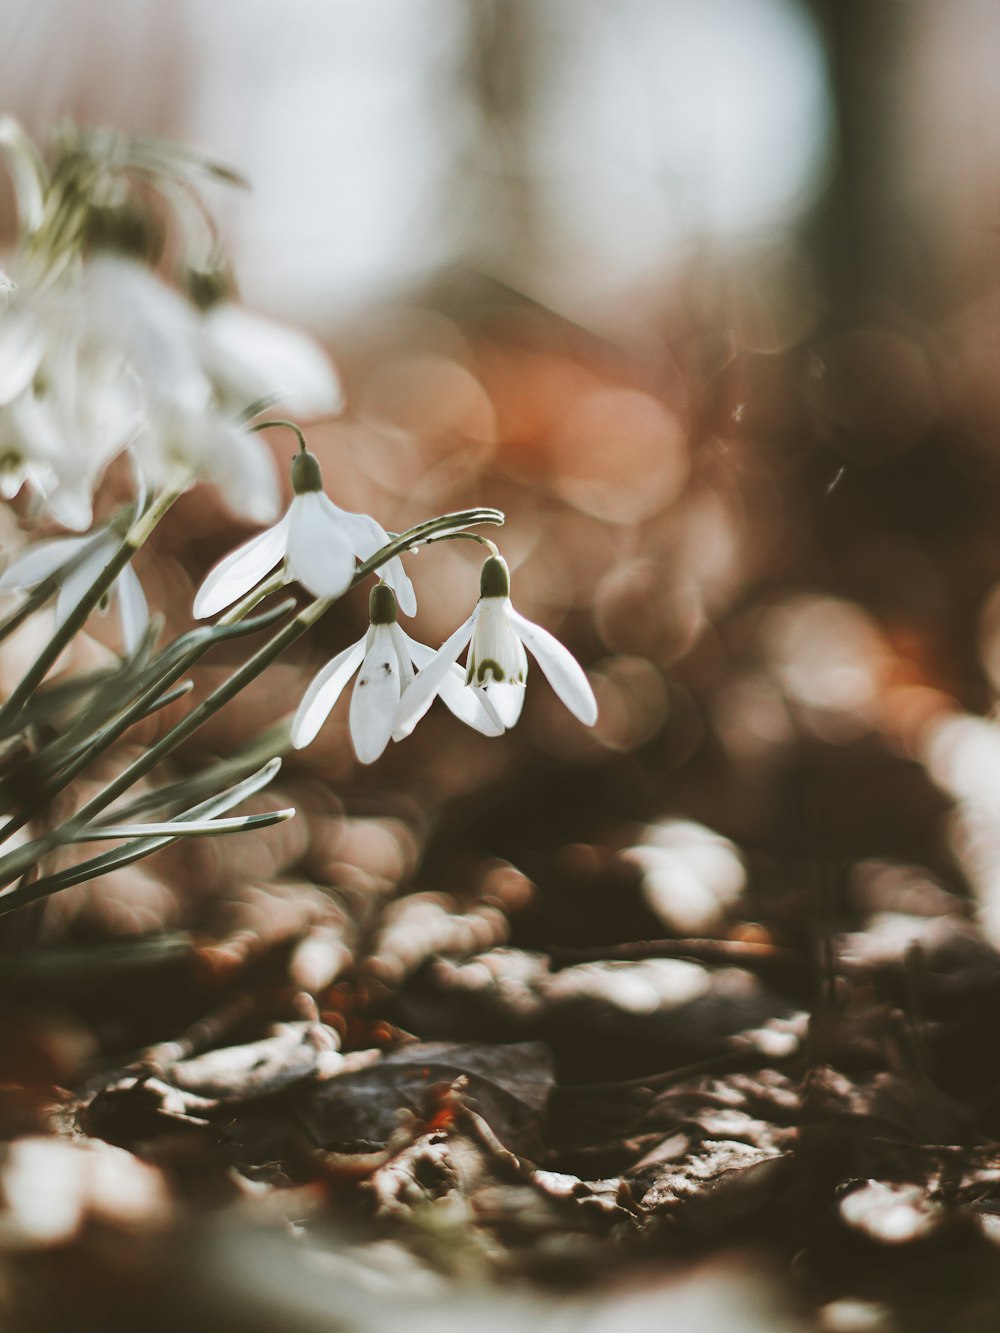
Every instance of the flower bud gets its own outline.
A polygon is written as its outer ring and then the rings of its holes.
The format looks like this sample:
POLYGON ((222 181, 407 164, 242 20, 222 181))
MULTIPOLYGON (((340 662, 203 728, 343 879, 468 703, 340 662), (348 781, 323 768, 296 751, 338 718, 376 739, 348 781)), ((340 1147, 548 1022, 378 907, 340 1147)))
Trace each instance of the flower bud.
POLYGON ((185 274, 185 288, 190 299, 200 310, 205 311, 233 296, 233 283, 230 276, 220 263, 209 267, 190 267, 185 274))
POLYGON ((484 562, 481 573, 481 597, 487 598, 508 597, 510 593, 510 586, 508 566, 503 558, 498 556, 491 556, 484 562))
POLYGON ((134 199, 127 199, 119 203, 106 205, 92 204, 87 210, 84 235, 85 243, 89 249, 112 251, 149 264, 154 264, 162 252, 164 240, 164 227, 149 209, 134 199))

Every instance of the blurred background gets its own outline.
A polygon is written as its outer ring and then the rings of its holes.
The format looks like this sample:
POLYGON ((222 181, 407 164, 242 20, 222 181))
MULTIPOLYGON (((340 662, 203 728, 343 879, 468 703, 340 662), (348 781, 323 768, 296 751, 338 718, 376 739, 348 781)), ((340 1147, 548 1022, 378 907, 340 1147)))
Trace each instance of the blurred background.
MULTIPOLYGON (((736 886, 776 901, 832 864, 842 906, 859 865, 903 865, 977 896, 989 933, 1000 934, 1000 823, 989 808, 1000 752, 989 715, 1000 680, 1000 379, 993 370, 1000 337, 1000 93, 995 76, 1000 17, 986 0, 919 6, 868 0, 644 0, 458 4, 456 0, 228 0, 155 6, 139 0, 6 0, 0 11, 0 71, 5 105, 39 135, 60 117, 177 137, 233 164, 254 186, 212 197, 247 305, 309 328, 329 345, 346 379, 347 414, 310 430, 335 499, 396 529, 441 510, 485 502, 505 508, 516 605, 566 639, 592 672, 602 711, 593 734, 575 724, 540 680, 518 731, 491 745, 437 713, 370 773, 352 760, 342 709, 290 770, 323 809, 404 812, 431 853, 451 803, 451 860, 426 864, 453 885, 479 856, 503 855, 551 885, 525 938, 604 936, 608 875, 647 884, 614 932, 718 929, 723 895, 698 858, 705 838, 738 848, 736 886), (664 892, 623 855, 663 819, 682 822, 664 892), (589 925, 580 888, 592 880, 598 906, 589 925)), ((179 628, 204 570, 243 534, 209 493, 193 495, 167 525, 144 574, 179 628)), ((362 598, 338 608, 312 643, 211 724, 186 760, 195 765, 293 708, 309 672, 366 624, 362 598)), ((438 643, 474 602, 478 557, 458 543, 414 556, 419 638, 438 643)), ((197 848, 199 880, 224 887, 240 874, 231 856, 197 848)), ((202 691, 228 668, 224 661, 203 672, 202 691)))
MULTIPOLYGON (((569 878, 598 874, 599 859, 565 853, 565 844, 629 845, 639 823, 675 817, 734 842, 779 893, 822 858, 844 867, 893 858, 973 886, 989 918, 996 862, 951 807, 1000 778, 1000 747, 984 718, 1000 685, 1000 379, 993 370, 1000 337, 1000 89, 995 78, 1000 16, 987 0, 954 0, 947 6, 824 0, 534 0, 461 4, 454 0, 223 0, 155 6, 139 0, 6 0, 0 9, 0 77, 5 106, 39 134, 61 117, 178 137, 237 167, 254 187, 212 196, 246 304, 311 329, 329 345, 345 377, 348 413, 310 432, 337 501, 375 514, 389 529, 471 502, 504 507, 516 605, 566 639, 592 671, 602 710, 593 735, 576 724, 539 680, 519 731, 491 745, 437 716, 369 774, 353 763, 341 711, 298 763, 303 777, 352 800, 405 800, 419 813, 455 799, 471 847, 521 862, 558 845, 569 878)), ((191 588, 241 533, 209 494, 194 496, 169 524, 145 575, 185 624, 191 588)), ((282 666, 198 741, 225 753, 254 721, 292 708, 308 671, 365 625, 361 600, 338 610, 300 660, 282 666)), ((419 637, 437 644, 473 604, 478 557, 459 543, 415 556, 419 637)), ((686 929, 707 928, 718 913, 699 870, 686 929)))

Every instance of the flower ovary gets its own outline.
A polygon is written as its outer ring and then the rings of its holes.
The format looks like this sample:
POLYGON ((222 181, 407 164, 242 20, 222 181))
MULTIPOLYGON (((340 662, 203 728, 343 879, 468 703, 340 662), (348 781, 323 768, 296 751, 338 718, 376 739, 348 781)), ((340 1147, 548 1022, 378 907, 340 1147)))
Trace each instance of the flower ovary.
POLYGON ((389 625, 395 623, 397 619, 397 602, 393 590, 386 584, 380 582, 371 589, 369 603, 370 621, 372 625, 389 625))
POLYGON ((481 573, 481 597, 487 598, 508 597, 510 592, 509 569, 503 558, 491 556, 484 562, 481 573))
POLYGON ((308 451, 303 451, 294 456, 291 467, 291 478, 294 491, 299 495, 323 490, 322 475, 318 460, 314 454, 308 451))

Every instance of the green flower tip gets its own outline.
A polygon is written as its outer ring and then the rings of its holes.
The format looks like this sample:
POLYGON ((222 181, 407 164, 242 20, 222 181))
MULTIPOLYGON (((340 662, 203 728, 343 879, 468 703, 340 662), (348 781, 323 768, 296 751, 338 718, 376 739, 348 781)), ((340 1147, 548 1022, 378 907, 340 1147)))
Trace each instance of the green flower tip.
POLYGON ((207 267, 192 267, 185 273, 185 284, 188 295, 193 303, 201 310, 208 310, 233 295, 233 284, 229 275, 221 264, 207 267))
POLYGON ((84 242, 90 250, 110 250, 152 265, 160 258, 164 243, 164 229, 162 223, 150 210, 137 200, 128 199, 111 205, 91 204, 87 209, 84 233, 84 242))
POLYGON ((394 592, 387 584, 379 582, 371 589, 369 603, 371 625, 383 625, 396 623, 397 617, 397 602, 394 592))
POLYGON ((484 562, 481 573, 481 597, 486 598, 508 597, 510 592, 509 570, 505 560, 498 556, 491 556, 484 562))
POLYGON ((291 473, 293 489, 297 495, 323 490, 323 486, 321 470, 318 460, 314 454, 308 451, 303 451, 295 455, 292 462, 291 473))

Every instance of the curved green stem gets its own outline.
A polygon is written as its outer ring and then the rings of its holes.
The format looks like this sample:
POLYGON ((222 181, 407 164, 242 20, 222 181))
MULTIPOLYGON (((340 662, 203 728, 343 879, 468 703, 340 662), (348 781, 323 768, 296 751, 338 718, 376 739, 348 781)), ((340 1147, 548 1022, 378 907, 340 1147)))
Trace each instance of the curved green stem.
POLYGON ((259 422, 248 428, 252 433, 275 427, 283 427, 291 430, 297 435, 300 452, 304 453, 308 452, 304 433, 298 425, 290 420, 283 418, 279 418, 259 422))

